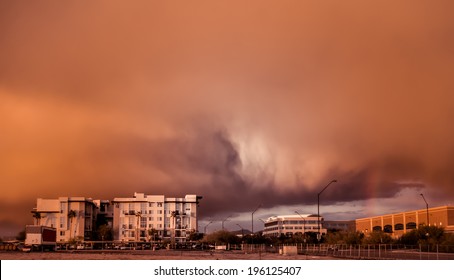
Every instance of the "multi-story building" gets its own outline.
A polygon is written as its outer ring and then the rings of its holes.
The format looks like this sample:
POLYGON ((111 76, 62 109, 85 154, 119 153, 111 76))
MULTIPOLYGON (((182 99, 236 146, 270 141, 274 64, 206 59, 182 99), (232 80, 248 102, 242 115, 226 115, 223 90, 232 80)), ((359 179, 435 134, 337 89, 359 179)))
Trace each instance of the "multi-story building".
POLYGON ((382 231, 391 234, 395 239, 421 225, 428 225, 444 227, 445 232, 454 233, 454 206, 441 206, 432 208, 415 210, 397 213, 358 219, 356 219, 356 230, 368 234, 373 231, 382 231))
POLYGON ((167 198, 163 195, 146 195, 143 193, 134 193, 133 198, 114 198, 112 202, 114 206, 113 225, 114 239, 127 242, 136 241, 153 241, 159 239, 165 239, 177 242, 184 242, 191 231, 197 231, 198 227, 197 220, 197 210, 198 202, 202 197, 195 195, 187 195, 183 198, 167 198))
POLYGON ((265 222, 265 227, 263 233, 265 235, 278 237, 282 234, 289 236, 296 234, 304 234, 308 232, 313 232, 317 233, 326 234, 327 230, 321 226, 323 218, 318 216, 314 214, 305 214, 301 215, 293 215, 273 216, 268 218, 265 222))
POLYGON ((36 206, 32 211, 35 220, 34 224, 56 228, 57 232, 57 241, 62 242, 67 242, 74 239, 83 240, 92 240, 96 214, 96 206, 91 198, 79 197, 60 197, 56 199, 48 199, 38 198, 36 206))

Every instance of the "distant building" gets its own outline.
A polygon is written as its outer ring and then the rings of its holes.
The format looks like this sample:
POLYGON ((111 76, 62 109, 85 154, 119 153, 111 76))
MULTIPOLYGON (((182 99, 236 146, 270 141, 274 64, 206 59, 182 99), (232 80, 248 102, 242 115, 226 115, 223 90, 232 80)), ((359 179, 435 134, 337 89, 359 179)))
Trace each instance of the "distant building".
POLYGON ((79 197, 60 197, 56 199, 48 199, 38 198, 36 206, 32 211, 35 220, 33 224, 55 228, 57 232, 57 242, 66 242, 73 239, 86 240, 92 240, 96 217, 96 206, 91 198, 79 197))
POLYGON ((198 227, 197 212, 198 201, 202 198, 196 195, 187 195, 183 198, 167 198, 163 195, 146 195, 142 193, 134 193, 133 198, 114 198, 112 202, 114 207, 113 216, 113 223, 114 239, 127 242, 134 241, 152 241, 158 239, 165 239, 177 242, 184 242, 191 231, 197 231, 198 227))
POLYGON ((415 210, 391 214, 358 219, 355 220, 356 226, 356 230, 366 234, 369 234, 374 231, 382 231, 391 234, 395 239, 406 233, 422 225, 428 225, 444 227, 446 233, 454 233, 454 206, 441 206, 432 208, 415 210), (427 220, 427 214, 429 214, 429 220, 427 220))
MULTIPOLYGON (((279 237, 282 234, 289 236, 296 234, 303 234, 309 232, 313 232, 318 233, 320 227, 320 233, 326 235, 327 229, 322 227, 319 223, 319 219, 317 215, 313 214, 307 214, 303 215, 289 215, 277 216, 269 217, 265 222, 263 233, 263 235, 279 237)), ((323 219, 324 218, 320 217, 320 224, 323 224, 323 219)))
POLYGON ((349 220, 351 221, 324 221, 322 226, 328 230, 332 230, 351 231, 356 231, 355 222, 354 220, 349 220))

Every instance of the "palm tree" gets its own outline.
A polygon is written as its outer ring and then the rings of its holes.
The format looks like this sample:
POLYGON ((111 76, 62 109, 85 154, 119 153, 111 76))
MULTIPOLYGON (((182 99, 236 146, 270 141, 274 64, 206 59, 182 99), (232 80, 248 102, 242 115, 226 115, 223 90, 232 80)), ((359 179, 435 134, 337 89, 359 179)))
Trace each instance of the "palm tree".
POLYGON ((155 237, 157 232, 157 230, 153 228, 150 228, 148 231, 149 236, 151 236, 151 241, 153 242, 155 241, 155 237))
POLYGON ((136 241, 140 241, 140 229, 139 225, 140 227, 141 212, 139 211, 137 211, 135 215, 136 215, 137 226, 136 229, 136 241))
POLYGON ((34 212, 33 214, 33 218, 37 219, 36 220, 36 225, 40 225, 41 215, 41 213, 39 212, 34 212))
POLYGON ((76 216, 77 215, 75 210, 71 210, 67 213, 69 214, 67 215, 69 219, 70 223, 70 241, 72 238, 71 233, 72 235, 72 230, 73 220, 76 216))
POLYGON ((178 210, 174 211, 171 212, 171 216, 173 223, 173 231, 171 232, 172 236, 171 237, 171 242, 173 246, 175 244, 176 232, 176 218, 179 213, 178 214, 178 210))

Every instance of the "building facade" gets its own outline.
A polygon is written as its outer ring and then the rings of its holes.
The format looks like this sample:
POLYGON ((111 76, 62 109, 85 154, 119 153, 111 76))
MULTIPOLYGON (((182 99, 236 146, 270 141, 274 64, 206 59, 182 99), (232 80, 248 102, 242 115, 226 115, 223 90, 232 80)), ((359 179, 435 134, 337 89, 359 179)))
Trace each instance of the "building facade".
POLYGON ((34 219, 34 224, 44 226, 55 228, 57 232, 57 242, 68 242, 72 240, 92 240, 96 217, 96 206, 91 198, 79 197, 60 197, 56 199, 48 199, 38 198, 36 206, 32 211, 34 219))
POLYGON ((198 227, 197 213, 197 209, 199 201, 202 197, 195 195, 187 195, 183 198, 167 198, 163 195, 146 195, 143 193, 134 193, 133 198, 114 198, 112 202, 113 204, 113 224, 114 240, 126 242, 131 242, 154 241, 160 239, 169 240, 177 242, 185 242, 190 232, 197 231, 198 227))
POLYGON ((329 221, 325 220, 323 223, 323 227, 327 229, 328 230, 350 231, 356 231, 355 225, 355 221, 354 220, 346 221, 329 221))
POLYGON ((93 200, 94 205, 95 203, 96 209, 95 214, 96 222, 95 220, 97 228, 101 225, 106 225, 111 228, 113 228, 113 207, 112 203, 108 200, 93 200))
POLYGON ((304 215, 289 215, 277 216, 269 217, 265 222, 264 226, 263 235, 279 237, 282 234, 289 236, 296 234, 301 234, 303 235, 308 232, 313 232, 317 233, 326 234, 327 230, 321 226, 323 222, 323 218, 321 216, 319 220, 318 215, 310 214, 306 214, 304 215))
POLYGON ((390 234, 395 238, 397 238, 421 225, 427 225, 444 227, 445 232, 454 233, 454 206, 443 206, 426 209, 422 209, 379 216, 364 218, 360 219, 356 219, 356 230, 366 234, 366 235, 374 231, 382 231, 390 234))

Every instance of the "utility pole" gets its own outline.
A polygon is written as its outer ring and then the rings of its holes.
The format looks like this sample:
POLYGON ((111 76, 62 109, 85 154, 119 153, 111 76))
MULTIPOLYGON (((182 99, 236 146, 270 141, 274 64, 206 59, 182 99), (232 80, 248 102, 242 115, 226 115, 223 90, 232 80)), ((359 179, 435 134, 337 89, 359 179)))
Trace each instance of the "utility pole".
POLYGON ((422 193, 420 194, 424 201, 426 205, 426 217, 428 227, 430 225, 429 218, 429 209, 428 204, 423 194, 422 193))
POLYGON ((259 204, 256 209, 252 212, 252 216, 251 221, 252 225, 251 230, 252 228, 252 236, 254 233, 254 221, 253 216, 254 218, 254 213, 263 205, 259 204))
POLYGON ((327 189, 330 184, 337 182, 337 180, 333 180, 327 184, 318 194, 317 210, 318 222, 318 238, 320 241, 321 237, 321 232, 320 215, 320 210, 319 212, 320 204, 320 195, 327 189))

